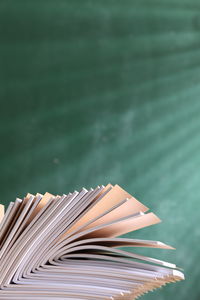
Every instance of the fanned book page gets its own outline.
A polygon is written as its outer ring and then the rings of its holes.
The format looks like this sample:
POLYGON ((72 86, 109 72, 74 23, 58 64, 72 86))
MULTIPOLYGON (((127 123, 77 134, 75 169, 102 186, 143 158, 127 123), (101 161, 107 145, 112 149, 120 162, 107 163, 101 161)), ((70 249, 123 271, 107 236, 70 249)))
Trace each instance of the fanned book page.
POLYGON ((183 280, 185 276, 174 264, 134 253, 135 248, 142 247, 173 249, 172 247, 161 242, 157 241, 123 238, 117 237, 123 234, 159 223, 160 219, 152 212, 148 212, 148 208, 120 187, 109 184, 105 186, 99 186, 94 189, 84 189, 60 196, 47 193, 43 195, 39 194, 27 194, 24 199, 17 199, 9 205, 5 213, 3 205, 0 206, 0 299, 77 299, 81 300, 86 299, 96 300, 109 299, 135 299, 147 292, 160 287, 168 283, 183 280), (123 247, 131 247, 133 250, 129 251, 122 250, 123 247))

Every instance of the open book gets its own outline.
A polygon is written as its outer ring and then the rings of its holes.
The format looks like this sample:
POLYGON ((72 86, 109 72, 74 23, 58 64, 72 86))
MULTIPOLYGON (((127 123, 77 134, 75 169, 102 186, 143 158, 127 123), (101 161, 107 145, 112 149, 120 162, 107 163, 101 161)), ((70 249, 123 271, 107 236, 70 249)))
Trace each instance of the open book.
POLYGON ((153 258, 134 253, 134 247, 145 247, 169 249, 173 248, 161 242, 156 241, 122 238, 117 236, 161 222, 159 218, 151 212, 147 214, 148 208, 120 187, 109 184, 105 186, 99 186, 94 189, 83 189, 79 192, 75 191, 66 195, 57 196, 47 193, 43 195, 39 194, 33 195, 28 193, 23 200, 17 198, 15 202, 10 203, 5 213, 3 205, 0 205, 0 299, 77 299, 81 300, 86 299, 98 300, 107 299, 134 299, 149 291, 169 283, 184 279, 183 273, 173 264, 153 258), (131 247, 132 252, 124 251, 122 247, 131 247))

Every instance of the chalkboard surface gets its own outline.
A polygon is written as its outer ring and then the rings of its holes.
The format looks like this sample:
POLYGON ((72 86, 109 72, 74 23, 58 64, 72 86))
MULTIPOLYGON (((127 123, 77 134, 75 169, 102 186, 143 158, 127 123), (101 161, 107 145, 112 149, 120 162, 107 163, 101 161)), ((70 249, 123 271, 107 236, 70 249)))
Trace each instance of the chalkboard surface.
POLYGON ((176 247, 177 251, 153 250, 141 250, 141 253, 176 263, 185 270, 186 281, 170 285, 153 293, 145 295, 142 299, 163 300, 171 299, 182 300, 196 300, 200 298, 200 269, 199 265, 200 253, 200 228, 199 224, 200 210, 200 38, 200 3, 196 0, 169 1, 139 0, 109 0, 105 1, 83 0, 71 1, 35 0, 0 0, 0 131, 1 135, 0 158, 0 202, 7 204, 17 196, 22 197, 28 192, 35 193, 48 191, 55 194, 66 193, 82 187, 89 187, 110 182, 119 184, 150 208, 163 220, 161 224, 129 234, 128 236, 163 241, 176 247))

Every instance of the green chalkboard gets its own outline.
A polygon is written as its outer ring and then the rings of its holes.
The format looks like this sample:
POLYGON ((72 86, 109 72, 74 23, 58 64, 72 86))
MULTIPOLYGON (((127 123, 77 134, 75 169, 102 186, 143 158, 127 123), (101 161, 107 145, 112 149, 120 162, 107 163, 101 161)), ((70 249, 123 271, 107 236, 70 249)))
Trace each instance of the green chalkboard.
POLYGON ((1 138, 0 155, 0 202, 7 204, 17 196, 22 197, 28 192, 32 193, 48 191, 55 194, 66 193, 82 187, 89 187, 110 182, 119 184, 149 207, 162 219, 164 223, 129 234, 133 237, 160 240, 176 247, 176 251, 151 250, 141 251, 151 256, 176 263, 185 270, 186 281, 170 285, 153 293, 145 295, 143 299, 162 300, 172 299, 181 300, 198 300, 200 296, 200 287, 199 283, 200 235, 199 217, 200 211, 200 57, 200 3, 196 0, 169 1, 143 0, 74 0, 34 0, 0 0, 0 134, 1 138))

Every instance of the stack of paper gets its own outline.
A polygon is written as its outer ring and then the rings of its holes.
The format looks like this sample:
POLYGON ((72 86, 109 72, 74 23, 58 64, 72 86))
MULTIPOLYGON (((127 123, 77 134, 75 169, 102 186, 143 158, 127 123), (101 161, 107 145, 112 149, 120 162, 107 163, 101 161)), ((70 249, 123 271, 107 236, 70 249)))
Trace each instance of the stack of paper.
POLYGON ((169 249, 173 248, 161 242, 156 241, 122 238, 118 238, 120 235, 161 222, 159 218, 151 212, 147 214, 148 208, 133 197, 119 186, 109 184, 105 186, 99 186, 94 189, 83 189, 79 192, 75 191, 66 195, 54 196, 48 193, 44 195, 39 194, 33 195, 28 193, 23 200, 17 198, 15 202, 11 202, 4 215, 4 207, 0 205, 0 299, 92 299, 134 299, 149 291, 169 283, 184 279, 184 275, 173 264, 134 253, 134 247, 145 247, 169 249), (131 252, 122 250, 121 247, 131 247, 131 252))

